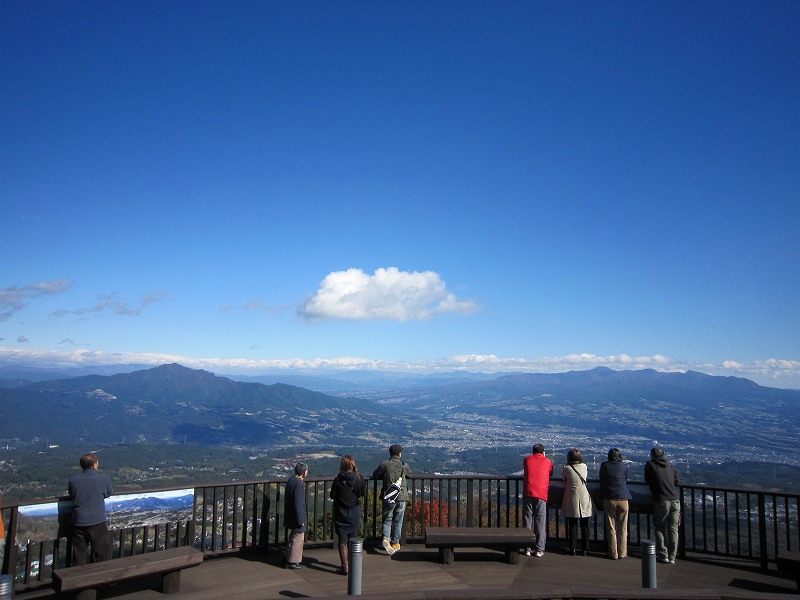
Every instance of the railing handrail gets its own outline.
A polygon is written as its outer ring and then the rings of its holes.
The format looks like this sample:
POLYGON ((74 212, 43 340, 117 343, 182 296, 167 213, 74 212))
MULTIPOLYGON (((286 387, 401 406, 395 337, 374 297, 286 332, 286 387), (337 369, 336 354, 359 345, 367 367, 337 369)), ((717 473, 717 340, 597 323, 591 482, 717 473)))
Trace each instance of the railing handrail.
MULTIPOLYGON (((272 477, 243 480, 229 480, 206 482, 196 485, 180 485, 151 488, 115 488, 115 494, 119 495, 131 493, 154 493, 201 487, 221 487, 237 485, 253 485, 263 483, 273 483, 284 482, 285 478, 272 477)), ((763 493, 769 495, 773 494, 797 499, 800 498, 800 492, 773 491, 757 488, 741 488, 725 487, 700 483, 701 484, 680 484, 681 491, 690 490, 705 490, 723 493, 763 493)), ((433 474, 414 474, 408 478, 414 480, 426 479, 449 480, 460 480, 468 478, 491 481, 498 480, 522 480, 523 475, 499 475, 479 474, 457 475, 433 474)), ((0 499, 0 510, 21 506, 35 505, 70 500, 68 495, 43 498, 39 497, 13 500, 11 501, 0 499)), ((332 480, 333 476, 309 476, 304 480, 308 483, 319 482, 332 480)), ((380 480, 368 475, 361 473, 365 480, 370 481, 380 480)), ((644 484, 644 481, 628 480, 629 484, 644 484)), ((588 477, 587 482, 599 482, 598 478, 588 477)), ((552 476, 550 481, 563 481, 560 477, 552 476)))

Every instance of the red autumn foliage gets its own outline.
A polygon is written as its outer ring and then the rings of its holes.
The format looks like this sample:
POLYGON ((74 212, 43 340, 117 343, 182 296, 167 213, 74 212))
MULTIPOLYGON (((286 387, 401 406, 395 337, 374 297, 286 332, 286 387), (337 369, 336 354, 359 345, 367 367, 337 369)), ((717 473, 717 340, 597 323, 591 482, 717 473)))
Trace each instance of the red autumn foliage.
POLYGON ((414 504, 413 511, 415 522, 422 518, 423 525, 435 527, 446 527, 450 526, 448 505, 445 503, 441 503, 437 500, 432 501, 418 502, 414 504))

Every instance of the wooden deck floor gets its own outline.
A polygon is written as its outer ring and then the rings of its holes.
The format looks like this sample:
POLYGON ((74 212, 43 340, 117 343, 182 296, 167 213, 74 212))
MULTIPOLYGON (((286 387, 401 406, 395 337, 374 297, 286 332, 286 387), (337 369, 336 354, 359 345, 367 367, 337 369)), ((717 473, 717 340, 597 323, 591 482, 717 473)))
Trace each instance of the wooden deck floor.
MULTIPOLYGON (((390 558, 380 549, 367 546, 363 556, 362 595, 368 597, 381 597, 397 593, 396 597, 434 598, 492 596, 492 590, 506 590, 498 596, 523 597, 525 593, 551 591, 556 598, 565 590, 608 588, 629 590, 633 595, 642 591, 641 562, 636 556, 614 562, 597 553, 586 557, 571 557, 557 547, 540 558, 522 556, 518 565, 505 564, 502 552, 476 549, 457 550, 454 565, 442 565, 437 550, 429 550, 420 544, 410 544, 390 558), (450 595, 446 590, 461 591, 450 595)), ((347 577, 333 573, 338 564, 338 553, 329 546, 306 547, 302 570, 282 569, 283 559, 279 553, 226 556, 206 559, 201 566, 183 571, 181 592, 168 596, 172 600, 261 600, 307 597, 313 598, 343 596, 347 594, 347 577)), ((763 572, 752 563, 712 561, 696 555, 671 565, 657 564, 657 589, 681 595, 681 590, 688 590, 686 597, 701 597, 700 590, 724 590, 730 597, 759 597, 763 594, 774 594, 776 598, 796 592, 795 580, 774 570, 763 572)), ((124 582, 100 591, 98 599, 162 600, 166 597, 157 591, 157 581, 124 582)), ((57 596, 49 589, 16 594, 17 599, 53 599, 57 596)), ((581 597, 604 597, 590 594, 581 597)))

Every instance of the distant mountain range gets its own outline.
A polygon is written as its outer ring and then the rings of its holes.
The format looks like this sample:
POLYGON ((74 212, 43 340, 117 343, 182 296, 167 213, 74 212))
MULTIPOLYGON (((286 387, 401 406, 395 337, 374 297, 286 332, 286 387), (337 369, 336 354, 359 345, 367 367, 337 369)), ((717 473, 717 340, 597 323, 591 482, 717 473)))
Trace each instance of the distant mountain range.
POLYGON ((242 382, 174 364, 124 373, 32 381, 9 377, 0 380, 0 409, 6 418, 0 421, 0 442, 25 444, 34 442, 102 444, 129 443, 190 443, 225 446, 289 447, 293 446, 362 447, 383 445, 387 440, 406 440, 418 447, 437 447, 451 454, 464 447, 527 446, 532 435, 571 436, 601 442, 633 435, 645 442, 665 438, 702 447, 706 444, 741 452, 747 449, 768 459, 787 453, 797 457, 796 440, 800 438, 800 391, 768 388, 742 378, 709 376, 697 372, 663 373, 652 370, 616 371, 604 368, 556 374, 452 375, 430 379, 418 378, 409 387, 401 376, 390 387, 386 378, 372 391, 339 392, 336 396, 282 383, 242 382))
POLYGON ((800 436, 800 391, 764 387, 743 378, 711 376, 697 372, 663 373, 650 369, 631 371, 615 371, 601 366, 591 370, 552 374, 523 374, 507 375, 488 381, 439 386, 434 392, 408 396, 408 406, 423 406, 431 414, 455 411, 529 424, 535 430, 573 429, 596 439, 636 436, 653 440, 668 439, 675 442, 722 447, 729 442, 731 455, 751 448, 764 457, 779 457, 784 450, 800 459, 796 443, 800 436))
MULTIPOLYGON (((420 374, 384 371, 356 371, 350 370, 332 371, 327 375, 321 375, 318 371, 298 369, 287 370, 281 369, 273 372, 256 376, 233 374, 216 374, 232 380, 270 385, 277 383, 282 383, 321 392, 338 392, 427 387, 437 385, 494 379, 504 373, 485 374, 458 371, 432 374, 420 374)), ((149 365, 104 365, 96 367, 79 367, 55 369, 44 369, 16 363, 0 364, 0 387, 19 387, 35 382, 56 379, 65 379, 88 375, 112 375, 150 369, 149 365)))
POLYGON ((487 397, 500 401, 534 401, 538 398, 550 398, 560 402, 594 403, 613 402, 627 404, 648 400, 706 409, 725 403, 747 406, 753 403, 781 406, 786 403, 800 405, 800 391, 764 387, 744 378, 712 376, 697 372, 658 372, 652 369, 629 371, 617 371, 604 367, 597 367, 591 370, 551 374, 520 374, 506 375, 485 381, 444 385, 437 389, 442 404, 456 399, 486 406, 487 397))
POLYGON ((82 442, 93 444, 128 442, 166 443, 187 442, 214 445, 279 445, 319 439, 323 435, 334 440, 344 432, 335 424, 371 416, 378 420, 385 415, 386 409, 368 400, 347 400, 284 384, 267 385, 238 382, 206 372, 172 364, 144 370, 107 376, 89 375, 67 379, 46 380, 24 384, 6 379, 7 387, 0 387, 0 411, 9 417, 0 421, 0 440, 18 440, 22 442, 49 440, 53 443, 82 442))

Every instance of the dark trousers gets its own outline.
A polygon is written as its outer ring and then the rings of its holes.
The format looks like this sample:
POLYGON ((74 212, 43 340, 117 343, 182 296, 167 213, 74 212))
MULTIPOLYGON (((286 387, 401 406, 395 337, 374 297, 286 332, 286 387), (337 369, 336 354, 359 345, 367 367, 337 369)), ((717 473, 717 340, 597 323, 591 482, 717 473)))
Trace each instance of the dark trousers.
POLYGON ((570 551, 576 550, 578 530, 580 526, 582 542, 582 551, 588 551, 589 523, 589 517, 583 517, 581 518, 566 518, 569 540, 569 547, 570 551))
POLYGON ((91 545, 91 552, 92 562, 99 562, 112 559, 112 555, 111 538, 110 533, 105 522, 95 525, 83 527, 77 526, 73 526, 71 539, 72 549, 72 565, 81 565, 86 564, 86 558, 87 548, 91 545))

